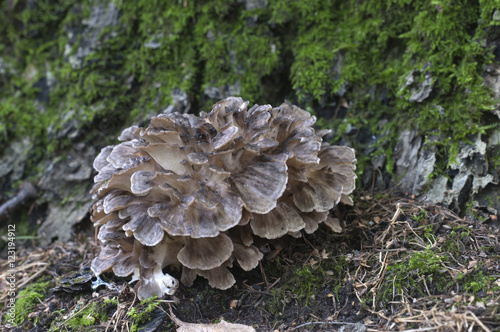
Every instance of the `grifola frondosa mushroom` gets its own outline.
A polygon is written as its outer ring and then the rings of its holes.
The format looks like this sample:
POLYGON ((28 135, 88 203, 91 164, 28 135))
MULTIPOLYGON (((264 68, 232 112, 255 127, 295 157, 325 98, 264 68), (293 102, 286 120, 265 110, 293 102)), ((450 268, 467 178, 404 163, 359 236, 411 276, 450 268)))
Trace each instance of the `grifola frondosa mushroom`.
POLYGON ((321 222, 338 231, 338 224, 328 214, 338 203, 353 204, 349 196, 355 186, 355 156, 352 148, 329 145, 321 140, 328 131, 315 131, 312 126, 316 119, 304 110, 286 103, 274 109, 269 105, 256 105, 247 110, 248 103, 239 98, 230 97, 217 103, 209 114, 203 112, 199 117, 187 114, 162 114, 152 119, 148 128, 131 127, 124 130, 119 138, 122 143, 104 148, 94 161, 94 168, 98 171, 92 193, 97 200, 93 207, 92 221, 99 230, 98 237, 103 247, 98 257, 93 260, 92 269, 97 275, 111 270, 119 277, 134 275, 138 297, 142 299, 156 295, 173 294, 178 286, 178 281, 162 271, 168 266, 182 268, 181 283, 190 286, 198 275, 207 278, 211 286, 222 289, 230 288, 236 280, 228 269, 236 262, 243 270, 252 270, 264 256, 253 244, 253 236, 274 240, 285 235, 300 236, 302 230, 312 234, 321 222))

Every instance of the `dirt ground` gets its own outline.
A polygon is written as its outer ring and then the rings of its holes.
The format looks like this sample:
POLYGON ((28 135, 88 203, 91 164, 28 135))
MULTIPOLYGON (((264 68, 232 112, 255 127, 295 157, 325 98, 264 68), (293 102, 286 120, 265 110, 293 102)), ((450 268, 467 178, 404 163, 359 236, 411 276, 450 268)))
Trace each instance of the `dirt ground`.
MULTIPOLYGON (((178 325, 171 320, 202 324, 215 324, 221 321, 248 325, 259 331, 379 331, 383 330, 412 331, 500 331, 500 230, 497 217, 470 209, 465 219, 438 205, 422 205, 414 200, 393 196, 389 193, 369 194, 356 195, 354 207, 333 212, 345 223, 345 232, 336 235, 323 226, 314 234, 296 238, 289 237, 270 243, 260 243, 259 247, 265 254, 262 264, 255 270, 246 273, 235 266, 233 272, 237 281, 234 287, 225 291, 211 289, 205 279, 199 277, 191 288, 181 286, 175 296, 138 302, 132 284, 111 274, 102 276, 107 285, 92 289, 96 281, 89 268, 92 259, 98 250, 91 227, 82 226, 73 242, 52 244, 40 249, 34 241, 17 242, 15 275, 16 281, 15 326, 11 331, 175 331, 178 325)), ((1 259, 0 310, 3 327, 7 328, 9 316, 9 263, 5 256, 1 259)), ((179 271, 168 271, 176 277, 179 271)))

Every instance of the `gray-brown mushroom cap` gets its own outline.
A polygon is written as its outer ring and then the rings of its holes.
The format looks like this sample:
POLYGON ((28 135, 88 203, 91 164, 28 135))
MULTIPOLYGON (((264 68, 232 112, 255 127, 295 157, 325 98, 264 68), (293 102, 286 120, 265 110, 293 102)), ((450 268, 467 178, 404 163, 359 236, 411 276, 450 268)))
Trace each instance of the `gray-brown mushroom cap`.
POLYGON ((104 147, 93 162, 97 173, 91 193, 95 199, 91 219, 99 231, 98 238, 102 246, 101 254, 92 261, 92 269, 97 274, 112 271, 118 276, 133 276, 139 298, 173 294, 178 286, 177 280, 162 271, 167 267, 182 267, 181 283, 190 286, 198 275, 207 278, 211 286, 226 290, 236 282, 229 269, 235 263, 245 270, 251 270, 257 266, 263 255, 253 244, 254 238, 275 239, 288 235, 298 237, 304 233, 313 233, 322 222, 335 231, 341 231, 341 222, 328 214, 340 203, 353 204, 349 196, 355 188, 355 151, 347 147, 328 145, 322 138, 328 130, 315 130, 313 126, 316 118, 298 107, 285 103, 275 108, 270 105, 254 105, 248 109, 248 103, 237 97, 230 97, 215 104, 209 113, 201 112, 199 117, 191 114, 162 114, 151 119, 150 125, 145 128, 133 126, 122 131, 119 145, 104 147))
POLYGON ((254 234, 267 239, 275 239, 283 236, 289 232, 296 232, 304 228, 305 224, 298 210, 290 204, 285 202, 279 202, 275 209, 266 214, 254 214, 254 218, 251 220, 250 225, 254 234))
POLYGON ((257 267, 259 262, 263 258, 263 254, 253 245, 247 246, 241 243, 235 242, 234 245, 234 250, 232 255, 237 261, 240 267, 245 271, 249 271, 257 267))
POLYGON ((276 207, 277 200, 283 193, 286 187, 287 179, 287 167, 285 162, 275 161, 260 162, 249 165, 240 173, 235 174, 231 179, 238 190, 245 204, 245 207, 248 211, 261 214, 267 213, 276 207))
POLYGON ((213 238, 206 238, 198 239, 188 238, 186 244, 179 252, 177 256, 178 259, 181 264, 191 269, 208 270, 221 266, 226 260, 228 260, 232 253, 234 248, 232 240, 226 235, 222 233, 213 238))
POLYGON ((207 279, 208 279, 210 286, 223 290, 228 289, 234 285, 235 281, 234 277, 225 266, 221 266, 207 271, 197 270, 197 273, 207 279))

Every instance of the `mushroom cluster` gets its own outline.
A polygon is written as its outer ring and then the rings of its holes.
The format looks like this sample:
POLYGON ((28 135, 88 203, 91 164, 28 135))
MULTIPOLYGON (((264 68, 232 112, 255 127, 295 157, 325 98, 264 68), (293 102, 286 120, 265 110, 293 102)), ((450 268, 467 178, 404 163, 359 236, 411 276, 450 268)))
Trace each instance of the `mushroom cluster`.
POLYGON ((321 140, 328 130, 315 130, 312 126, 316 119, 303 109, 285 103, 273 109, 270 105, 255 105, 247 110, 248 102, 232 96, 215 104, 209 113, 202 112, 199 117, 188 114, 162 114, 153 118, 147 128, 131 127, 124 130, 119 138, 120 145, 104 147, 93 163, 98 173, 91 192, 97 200, 93 205, 92 220, 99 229, 98 238, 102 246, 99 256, 94 259, 91 267, 96 275, 109 271, 122 278, 133 274, 132 281, 137 280, 136 291, 140 299, 175 293, 179 281, 162 271, 167 267, 181 268, 181 282, 189 287, 197 276, 205 277, 213 288, 227 289, 236 282, 229 269, 235 262, 244 270, 249 271, 257 266, 263 255, 253 243, 254 236, 266 239, 275 239, 288 234, 297 237, 301 236, 301 230, 312 234, 322 222, 338 232, 338 221, 329 216, 329 211, 339 203, 352 204, 349 194, 355 189, 355 155, 353 149, 342 146, 331 146, 321 140))

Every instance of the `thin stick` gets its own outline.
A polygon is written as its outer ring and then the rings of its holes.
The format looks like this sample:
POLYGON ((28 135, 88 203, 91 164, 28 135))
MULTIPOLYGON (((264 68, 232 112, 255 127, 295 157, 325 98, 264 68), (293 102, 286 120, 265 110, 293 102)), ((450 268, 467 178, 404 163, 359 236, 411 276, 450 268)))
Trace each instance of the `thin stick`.
POLYGON ((477 317, 473 312, 469 311, 465 313, 466 319, 468 314, 472 316, 472 320, 482 327, 486 332, 491 332, 491 330, 484 325, 477 317))
POLYGON ((44 272, 48 269, 49 265, 45 265, 42 269, 38 271, 22 283, 18 286, 19 289, 23 287, 27 284, 32 280, 34 279, 44 272))

